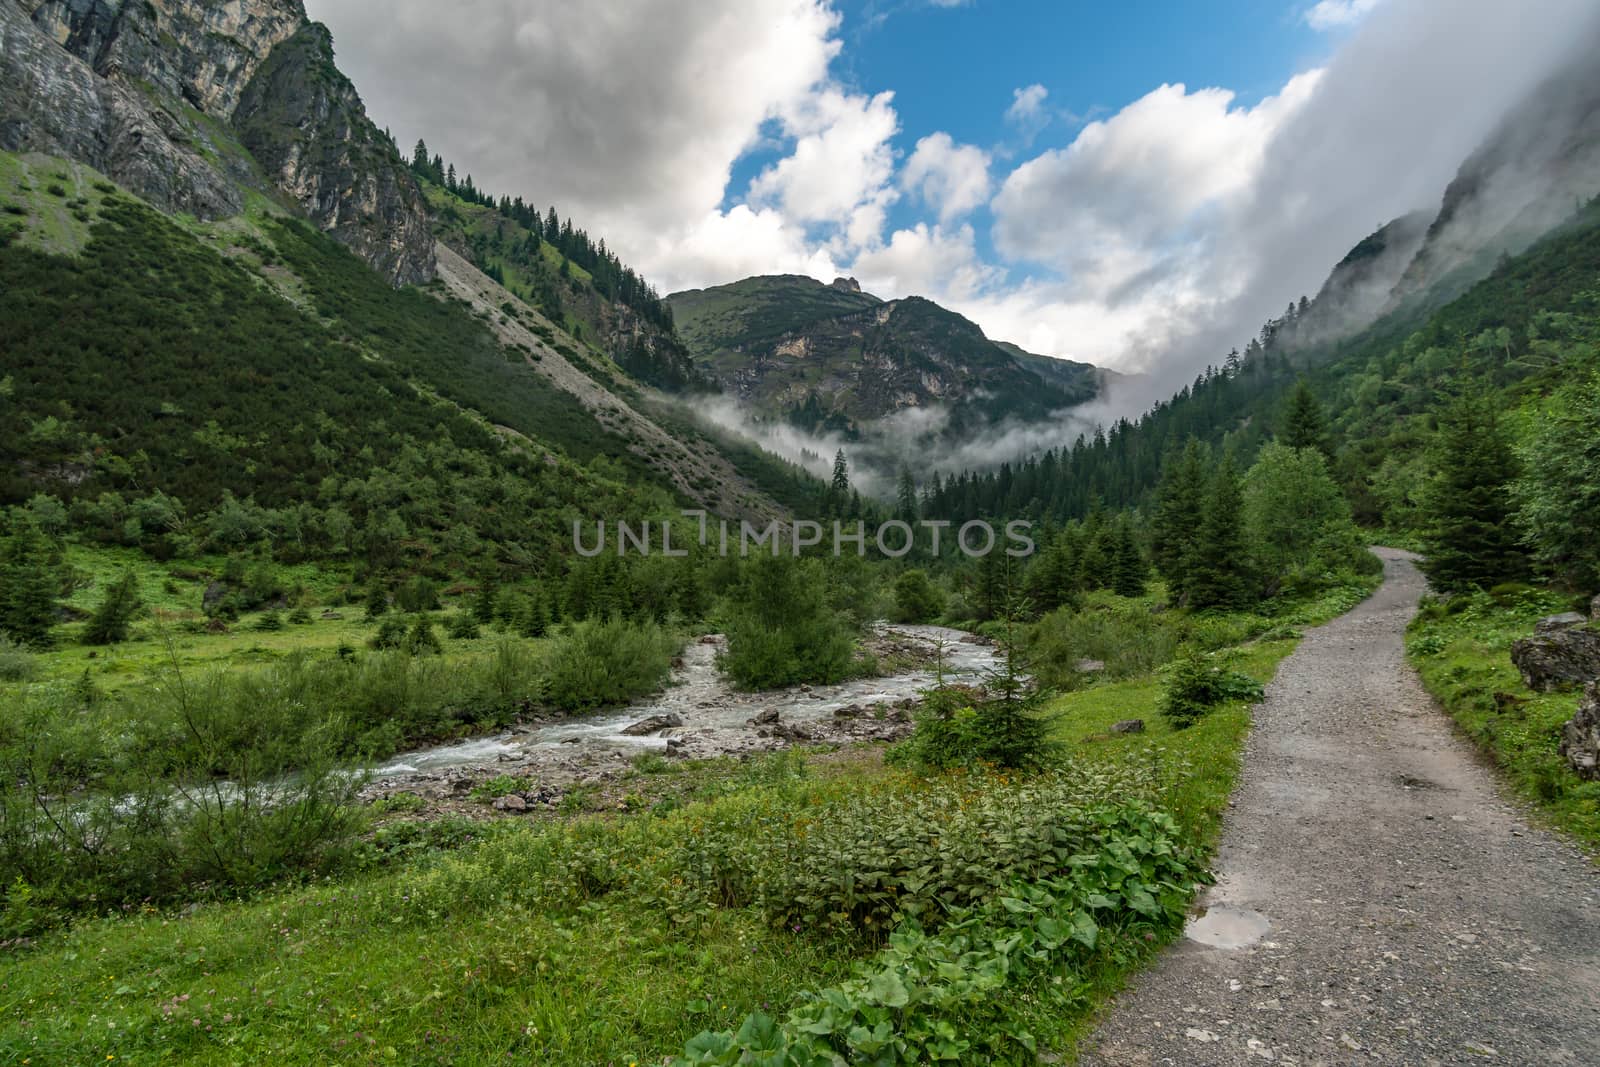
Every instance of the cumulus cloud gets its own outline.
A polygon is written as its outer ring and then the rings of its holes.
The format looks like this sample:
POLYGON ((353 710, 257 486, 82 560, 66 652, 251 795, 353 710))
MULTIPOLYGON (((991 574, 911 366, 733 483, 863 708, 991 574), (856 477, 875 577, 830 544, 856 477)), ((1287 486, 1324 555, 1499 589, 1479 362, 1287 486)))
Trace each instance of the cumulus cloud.
MULTIPOLYGON (((664 286, 729 280, 728 270, 751 261, 751 251, 778 242, 790 264, 798 252, 795 218, 778 223, 755 209, 736 215, 721 211, 735 160, 761 142, 763 126, 775 122, 804 130, 812 151, 829 149, 858 134, 862 120, 884 126, 887 98, 873 98, 862 108, 832 87, 828 67, 837 53, 839 16, 825 0, 706 0, 688 6, 674 0, 467 0, 443 5, 435 0, 310 0, 307 11, 333 29, 341 66, 360 88, 377 122, 391 126, 404 144, 424 135, 432 148, 471 172, 479 187, 559 205, 664 286), (832 138, 823 125, 831 115, 854 132, 832 138), (733 239, 719 258, 706 239, 712 233, 733 239), (694 271, 678 265, 677 250, 686 243, 694 271)), ((829 194, 804 167, 795 166, 782 189, 809 210, 819 210, 829 194)))
POLYGON ((941 223, 966 214, 987 201, 990 195, 989 154, 976 146, 956 144, 947 133, 938 132, 919 140, 901 175, 902 188, 916 192, 925 203, 938 211, 941 223))
POLYGON ((1345 27, 1360 21, 1379 4, 1382 0, 1321 0, 1305 13, 1305 20, 1314 30, 1325 31, 1345 27))
MULTIPOLYGON (((1384 0, 1326 0, 1302 9, 1313 27, 1349 26, 1329 58, 1262 99, 1242 99, 1226 86, 1164 84, 999 175, 1002 152, 926 131, 902 160, 895 153, 901 125, 889 92, 859 92, 833 76, 841 21, 830 0, 592 0, 580 5, 548 0, 390 0, 306 0, 312 15, 333 27, 342 65, 361 88, 375 117, 407 141, 420 134, 487 188, 559 205, 667 291, 785 270, 827 279, 852 272, 882 296, 929 295, 979 322, 989 334, 1036 351, 1127 369, 1150 369, 1161 393, 1243 341, 1290 300, 1317 290, 1333 262, 1384 221, 1436 202, 1455 169, 1502 115, 1556 65, 1590 42, 1600 11, 1591 0, 1384 0), (773 160, 745 188, 733 187, 734 166, 756 148, 773 160), (981 200, 996 185, 987 235, 981 200)), ((1015 90, 1007 116, 1014 131, 1050 117, 1048 91, 1032 84, 1015 90)))

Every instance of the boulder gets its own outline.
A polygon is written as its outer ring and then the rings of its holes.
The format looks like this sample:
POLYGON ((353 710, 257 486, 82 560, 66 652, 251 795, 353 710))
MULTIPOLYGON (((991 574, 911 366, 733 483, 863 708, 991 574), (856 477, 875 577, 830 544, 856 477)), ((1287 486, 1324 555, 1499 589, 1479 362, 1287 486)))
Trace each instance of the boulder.
POLYGON ((674 712, 650 716, 625 728, 621 731, 624 735, 633 736, 643 736, 658 732, 665 729, 683 726, 683 719, 674 712))
POLYGON ((1106 667, 1105 662, 1092 659, 1084 658, 1076 661, 1074 669, 1079 673, 1099 673, 1105 671, 1106 667))
POLYGON ((1514 641, 1511 650, 1511 658, 1529 689, 1541 692, 1549 692, 1600 679, 1600 630, 1587 628, 1570 628, 1514 641))
POLYGON ((780 712, 776 709, 766 709, 756 714, 749 722, 752 724, 760 726, 777 724, 781 719, 780 712))
POLYGON ((492 806, 496 810, 511 813, 525 812, 528 808, 528 804, 523 797, 513 793, 495 799, 492 806))
POLYGON ((1597 594, 1590 603, 1590 616, 1592 620, 1600 621, 1600 594, 1597 594))
POLYGON ((1591 682, 1585 688, 1584 695, 1573 718, 1563 725, 1559 751, 1577 775, 1585 780, 1600 780, 1600 683, 1591 682))
POLYGON ((1536 633, 1545 634, 1558 632, 1586 625, 1588 618, 1579 612, 1566 612, 1540 619, 1535 626, 1536 633))
POLYGON ((1145 731, 1145 722, 1141 719, 1131 719, 1117 722, 1111 728, 1114 733, 1122 734, 1141 733, 1145 731))

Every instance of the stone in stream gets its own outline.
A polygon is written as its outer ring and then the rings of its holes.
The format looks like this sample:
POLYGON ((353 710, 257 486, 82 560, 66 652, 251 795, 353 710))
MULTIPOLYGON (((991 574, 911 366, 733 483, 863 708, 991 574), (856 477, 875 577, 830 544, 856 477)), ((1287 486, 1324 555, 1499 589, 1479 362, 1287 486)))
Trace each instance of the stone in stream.
POLYGON ((1553 633, 1585 625, 1588 621, 1587 617, 1578 612, 1565 612, 1540 619, 1535 626, 1536 633, 1543 634, 1553 633))
POLYGON ((1521 673, 1524 683, 1534 691, 1549 692, 1600 679, 1600 629, 1572 628, 1521 639, 1514 642, 1511 649, 1511 659, 1521 673))
POLYGON ((643 736, 658 732, 665 729, 683 726, 683 719, 674 712, 650 716, 623 729, 621 733, 628 736, 643 736))
POLYGON ((1111 727, 1112 732, 1120 734, 1141 733, 1145 731, 1145 722, 1141 719, 1131 719, 1117 722, 1111 727))
POLYGON ((1563 727, 1559 751, 1578 776, 1587 780, 1600 780, 1600 682, 1589 682, 1576 713, 1563 727))
POLYGON ((777 709, 765 709, 757 714, 747 722, 750 724, 760 726, 778 724, 781 718, 780 713, 777 709))

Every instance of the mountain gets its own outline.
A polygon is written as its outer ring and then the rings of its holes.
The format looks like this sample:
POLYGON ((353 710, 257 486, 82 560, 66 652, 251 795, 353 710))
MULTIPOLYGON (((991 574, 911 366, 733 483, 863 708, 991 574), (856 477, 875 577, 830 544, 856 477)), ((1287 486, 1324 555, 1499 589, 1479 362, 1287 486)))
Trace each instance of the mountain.
POLYGON ((444 565, 444 571, 547 561, 568 550, 573 519, 638 517, 693 505, 730 518, 773 519, 806 505, 818 482, 666 403, 655 391, 699 384, 664 301, 584 231, 506 199, 496 200, 403 158, 334 63, 331 36, 293 0, 106 2, 99 0, 0 0, 0 504, 58 508, 87 535, 165 555, 265 546, 284 559, 362 553, 374 567, 444 565))
POLYGON ((825 284, 809 277, 786 275, 751 278, 721 286, 672 294, 667 298, 680 332, 698 367, 746 409, 763 417, 786 419, 804 428, 856 433, 903 412, 939 408, 948 418, 947 431, 955 435, 1006 419, 1037 420, 1095 398, 1102 383, 1101 371, 1088 365, 1047 359, 989 340, 974 322, 918 296, 887 302, 863 291, 852 278, 825 284))

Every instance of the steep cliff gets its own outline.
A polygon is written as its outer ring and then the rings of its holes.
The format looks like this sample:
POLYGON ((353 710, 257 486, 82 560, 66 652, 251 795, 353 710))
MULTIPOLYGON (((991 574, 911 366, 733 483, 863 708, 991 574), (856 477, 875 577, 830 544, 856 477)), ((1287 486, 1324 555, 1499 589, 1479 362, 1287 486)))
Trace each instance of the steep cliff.
POLYGON ((233 121, 241 139, 278 187, 292 196, 318 225, 348 246, 381 273, 400 284, 428 281, 435 272, 434 241, 423 196, 390 140, 373 126, 352 83, 334 66, 331 36, 321 24, 308 23, 274 49, 243 91, 233 121))
POLYGON ((356 92, 334 67, 327 32, 307 21, 301 0, 0 0, 0 148, 68 157, 103 172, 158 207, 208 220, 238 214, 253 190, 294 204, 397 285, 433 277, 433 253, 425 203, 392 146, 369 122, 356 92))

